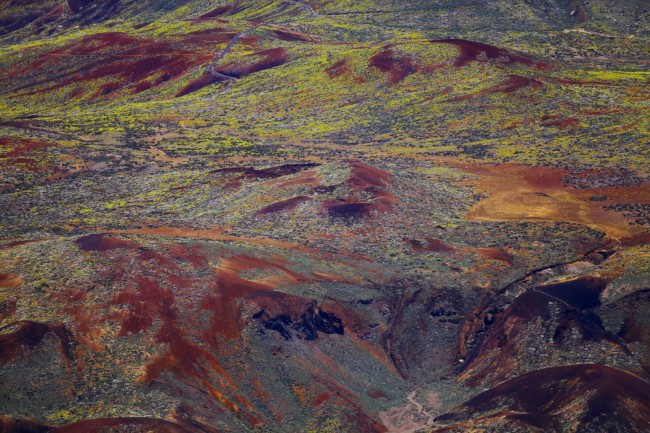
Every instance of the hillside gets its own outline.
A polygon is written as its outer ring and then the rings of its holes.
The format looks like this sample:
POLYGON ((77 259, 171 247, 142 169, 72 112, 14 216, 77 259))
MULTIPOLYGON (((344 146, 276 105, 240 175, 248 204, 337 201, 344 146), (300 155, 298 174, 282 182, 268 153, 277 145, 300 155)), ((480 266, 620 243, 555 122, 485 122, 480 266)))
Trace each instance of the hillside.
POLYGON ((649 429, 650 381, 650 191, 649 118, 650 5, 645 0, 323 1, 0 0, 0 432, 420 432, 465 431, 641 432, 649 429))

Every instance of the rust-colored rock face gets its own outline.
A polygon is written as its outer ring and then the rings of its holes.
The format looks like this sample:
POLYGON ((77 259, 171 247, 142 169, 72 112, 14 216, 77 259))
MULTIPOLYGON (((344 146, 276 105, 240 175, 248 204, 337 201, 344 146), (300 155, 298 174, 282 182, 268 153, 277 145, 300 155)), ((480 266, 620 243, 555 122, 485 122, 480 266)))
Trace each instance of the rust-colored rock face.
POLYGON ((441 39, 430 41, 433 43, 443 43, 455 45, 459 49, 460 53, 455 62, 455 67, 464 67, 468 62, 479 61, 494 61, 505 64, 510 64, 516 62, 531 65, 538 65, 534 60, 527 56, 514 54, 503 48, 475 41, 459 39, 441 39))
POLYGON ((392 49, 387 48, 377 54, 370 59, 369 66, 379 69, 381 72, 386 73, 390 76, 390 81, 394 84, 399 82, 415 71, 415 66, 409 57, 396 54, 392 49))

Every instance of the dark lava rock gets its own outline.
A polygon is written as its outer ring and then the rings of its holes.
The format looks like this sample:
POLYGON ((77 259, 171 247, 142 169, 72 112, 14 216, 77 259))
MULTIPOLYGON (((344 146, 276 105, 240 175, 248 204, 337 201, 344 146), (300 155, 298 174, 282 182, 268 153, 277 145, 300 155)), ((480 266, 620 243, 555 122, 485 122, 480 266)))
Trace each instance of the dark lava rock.
POLYGON ((306 310, 297 317, 284 313, 271 317, 265 310, 261 310, 253 316, 254 319, 262 321, 262 325, 264 329, 274 330, 282 335, 287 341, 294 337, 305 340, 315 340, 318 336, 318 331, 328 334, 344 335, 344 327, 340 318, 317 307, 316 303, 311 303, 306 310))

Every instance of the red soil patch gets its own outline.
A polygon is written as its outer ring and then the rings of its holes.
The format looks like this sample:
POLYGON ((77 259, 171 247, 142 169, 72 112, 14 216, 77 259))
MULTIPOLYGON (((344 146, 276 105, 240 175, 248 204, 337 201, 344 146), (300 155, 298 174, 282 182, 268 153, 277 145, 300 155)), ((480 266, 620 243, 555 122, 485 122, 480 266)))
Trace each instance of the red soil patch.
POLYGON ((313 406, 316 407, 320 406, 323 403, 334 396, 334 394, 330 393, 323 393, 316 396, 316 397, 313 401, 313 406))
POLYGON ((190 32, 186 34, 175 35, 182 39, 183 43, 188 44, 198 44, 202 45, 213 44, 226 44, 237 34, 222 28, 212 28, 210 29, 206 29, 190 32))
POLYGON ((579 119, 574 117, 568 117, 562 118, 557 116, 551 115, 545 115, 541 117, 542 125, 546 127, 557 127, 561 129, 572 128, 577 127, 579 123, 579 119))
POLYGON ((203 307, 214 312, 214 319, 211 326, 213 332, 222 335, 228 339, 235 339, 240 337, 240 332, 244 325, 241 319, 240 308, 240 302, 244 299, 249 297, 255 293, 272 289, 274 285, 267 283, 251 281, 240 277, 240 273, 254 269, 275 269, 297 281, 297 276, 281 265, 257 258, 241 255, 221 260, 217 274, 215 289, 216 295, 207 297, 203 303, 203 307))
POLYGON ((514 260, 512 255, 501 250, 493 248, 487 248, 460 246, 456 247, 448 245, 442 241, 432 238, 425 238, 424 241, 415 239, 403 238, 403 241, 408 244, 413 251, 418 252, 433 252, 452 253, 458 251, 463 251, 477 253, 483 257, 492 260, 497 260, 509 264, 514 260))
POLYGON ((460 102, 469 100, 474 98, 475 96, 500 92, 501 93, 509 94, 525 88, 541 88, 545 85, 541 81, 531 78, 525 77, 518 75, 508 75, 507 79, 503 82, 499 84, 472 94, 467 94, 445 100, 445 102, 460 102))
POLYGON ((315 39, 305 34, 291 31, 283 30, 273 30, 273 32, 280 40, 290 42, 314 42, 315 39))
POLYGON ((490 259, 501 261, 505 263, 511 264, 514 258, 511 254, 498 249, 492 248, 476 248, 472 249, 484 257, 490 259))
POLYGON ((127 289, 117 294, 110 303, 117 305, 129 305, 129 312, 123 316, 121 322, 121 327, 118 333, 119 338, 120 337, 139 333, 150 328, 156 316, 167 322, 177 319, 175 311, 171 310, 175 299, 171 291, 160 286, 156 279, 149 277, 136 277, 134 282, 138 289, 132 291, 127 289), (155 311, 157 314, 150 314, 155 311))
POLYGON ((431 238, 426 238, 424 242, 414 239, 410 239, 404 238, 404 240, 414 251, 419 252, 427 251, 434 252, 453 252, 456 250, 450 246, 439 240, 431 238))
MULTIPOLYGON (((291 250, 302 251, 308 253, 320 253, 320 251, 302 245, 289 243, 278 240, 267 238, 257 238, 243 237, 226 234, 220 228, 215 228, 203 230, 185 227, 178 227, 163 226, 159 227, 151 227, 128 230, 115 231, 115 233, 124 233, 141 234, 168 237, 176 237, 194 239, 208 239, 224 241, 249 243, 257 245, 271 246, 291 250)), ((361 259, 368 259, 360 256, 361 259)))
POLYGON ((405 55, 397 53, 392 49, 387 48, 370 58, 369 66, 377 68, 382 72, 390 75, 390 81, 394 84, 399 82, 416 71, 416 67, 409 57, 405 55))
POLYGON ((10 146, 13 144, 18 144, 18 146, 11 151, 3 154, 0 154, 0 158, 7 158, 18 157, 30 152, 31 150, 48 148, 54 146, 53 144, 22 139, 2 138, 0 141, 0 146, 10 146))
POLYGON ((358 161, 349 161, 350 169, 350 176, 346 182, 351 195, 345 199, 326 201, 321 205, 331 218, 355 219, 371 215, 374 212, 384 213, 391 212, 394 206, 399 203, 398 199, 385 190, 392 176, 388 173, 380 169, 358 161))
POLYGON ((0 334, 0 365, 12 360, 25 349, 35 348, 49 335, 53 336, 60 344, 60 350, 65 359, 72 360, 71 345, 71 339, 64 325, 52 325, 30 321, 23 321, 0 328, 1 331, 9 326, 18 326, 18 329, 12 332, 4 334, 0 334))
POLYGON ((642 234, 637 236, 626 238, 619 239, 622 246, 627 246, 650 245, 650 233, 646 234, 642 234))
MULTIPOLYGON (((69 94, 69 100, 79 100, 83 98, 87 93, 87 89, 84 88, 80 86, 71 91, 69 94)), ((136 84, 136 92, 138 93, 147 90, 151 87, 151 83, 148 81, 144 81, 136 84)))
POLYGON ((628 343, 635 343, 635 342, 644 344, 647 337, 647 327, 643 323, 633 319, 627 316, 624 320, 623 325, 621 329, 618 334, 622 338, 628 343))
POLYGON ((348 64, 346 58, 337 62, 325 69, 326 72, 330 78, 335 78, 339 77, 343 75, 352 75, 352 69, 348 64))
POLYGON ((384 391, 378 388, 372 387, 367 390, 366 394, 373 399, 386 398, 388 397, 384 391))
POLYGON ((230 11, 234 8, 234 4, 229 4, 227 5, 221 6, 214 9, 200 16, 199 19, 206 19, 215 18, 220 16, 230 11))
POLYGON ((27 240, 10 242, 4 245, 0 246, 0 250, 10 249, 24 245, 27 245, 33 243, 39 242, 43 239, 34 239, 30 240, 27 240))
POLYGON ((22 283, 22 279, 19 275, 8 273, 4 273, 0 272, 0 288, 11 288, 18 287, 22 283))
MULTIPOLYGON (((226 183, 226 187, 239 188, 242 180, 252 180, 275 179, 297 173, 320 165, 316 163, 303 163, 301 164, 288 164, 262 169, 256 169, 253 167, 229 167, 216 170, 212 173, 226 174, 238 174, 234 176, 226 183)), ((293 179, 286 182, 301 182, 297 179, 293 179)))
MULTIPOLYGON (((468 95, 463 95, 451 98, 444 100, 444 102, 461 102, 471 100, 477 94, 466 94, 468 95)), ((477 93, 481 95, 482 92, 477 93)))
POLYGON ((175 94, 175 97, 180 97, 197 91, 207 86, 220 82, 224 82, 225 78, 215 75, 207 73, 203 73, 203 74, 189 83, 175 94))
POLYGON ((0 419, 0 432, 5 433, 52 433, 53 428, 28 419, 17 419, 13 417, 3 416, 0 419))
POLYGON ((261 51, 249 55, 244 59, 249 60, 259 58, 259 60, 243 63, 231 63, 218 67, 216 70, 221 73, 233 77, 238 78, 268 69, 279 66, 285 63, 289 59, 286 52, 283 48, 279 47, 261 51))
POLYGON ((243 178, 250 179, 270 179, 294 174, 309 168, 317 167, 321 164, 314 163, 303 163, 301 164, 288 164, 262 169, 255 169, 251 167, 246 170, 242 176, 243 178))
POLYGON ((432 40, 431 43, 441 43, 452 44, 458 47, 460 51, 460 55, 455 62, 455 67, 461 67, 472 61, 495 61, 503 64, 522 63, 528 65, 533 65, 539 68, 546 66, 542 63, 536 62, 529 56, 512 54, 508 50, 491 45, 479 42, 460 39, 442 39, 440 40, 432 40))
MULTIPOLYGON (((87 36, 80 41, 38 56, 35 61, 23 62, 5 71, 6 80, 13 82, 20 80, 23 75, 29 74, 36 77, 36 81, 26 87, 48 86, 26 93, 32 94, 49 92, 69 86, 80 84, 87 87, 91 82, 100 88, 92 94, 91 99, 96 99, 128 87, 131 93, 137 93, 179 77, 210 60, 212 56, 211 51, 214 37, 203 35, 191 35, 188 39, 177 44, 170 42, 135 38, 126 34, 114 32, 87 36), (144 80, 147 84, 139 85, 144 80), (52 71, 58 71, 53 76, 52 71)), ((225 41, 228 37, 221 36, 225 41)))
POLYGON ((75 353, 78 368, 83 368, 85 360, 84 351, 88 349, 97 352, 101 352, 104 348, 101 339, 103 332, 98 326, 105 318, 107 310, 106 306, 102 305, 96 305, 89 302, 86 290, 82 289, 70 289, 54 295, 54 298, 60 307, 61 312, 70 316, 73 320, 74 326, 71 328, 74 334, 74 339, 76 348, 75 353))
POLYGON ((570 85, 591 86, 595 85, 612 86, 613 84, 608 82, 596 81, 582 81, 573 79, 559 78, 549 78, 554 82, 561 84, 570 85))
POLYGON ((83 251, 107 251, 116 249, 131 248, 136 248, 137 244, 114 237, 107 236, 106 234, 91 234, 78 238, 75 242, 83 251))
POLYGON ((337 404, 348 409, 344 415, 347 421, 346 425, 351 426, 352 431, 360 433, 384 433, 388 431, 386 427, 366 412, 359 402, 358 396, 350 391, 347 387, 331 377, 324 376, 320 371, 312 373, 315 381, 326 387, 333 396, 332 399, 336 399, 337 404))
POLYGON ((430 74, 441 69, 443 69, 447 66, 443 63, 439 63, 437 64, 433 64, 422 66, 421 66, 419 70, 423 73, 426 74, 430 74))
POLYGON ((466 215, 467 220, 498 221, 542 221, 579 223, 603 231, 614 239, 629 238, 642 234, 642 228, 634 225, 624 214, 606 207, 619 204, 650 204, 650 183, 645 182, 638 185, 624 186, 612 185, 575 188, 563 181, 570 173, 564 169, 552 167, 535 167, 507 163, 496 166, 490 165, 478 165, 445 159, 446 162, 460 169, 478 176, 477 180, 468 180, 467 183, 475 185, 477 190, 488 193, 488 197, 477 202, 466 215), (593 196, 608 197, 606 202, 592 200, 593 196))
POLYGON ((272 213, 275 213, 283 211, 292 210, 297 207, 301 203, 310 200, 310 197, 304 196, 298 196, 289 199, 274 203, 264 207, 255 213, 261 215, 272 213))
POLYGON ((246 35, 239 38, 238 43, 239 44, 251 47, 256 47, 261 40, 262 42, 262 38, 258 36, 250 35, 246 35))
POLYGON ((318 174, 314 170, 305 171, 292 179, 285 179, 279 178, 275 180, 270 181, 269 184, 276 186, 278 188, 286 188, 290 186, 301 185, 305 185, 317 187, 321 184, 322 180, 318 174))
POLYGON ((380 169, 358 161, 350 161, 349 164, 351 168, 351 177, 349 178, 348 185, 359 191, 369 187, 382 187, 387 186, 389 181, 393 177, 390 174, 380 169))
MULTIPOLYGON (((155 252, 128 241, 97 235, 81 244, 89 249, 101 251, 111 262, 105 271, 99 273, 98 278, 110 277, 120 289, 106 304, 88 304, 85 292, 68 292, 60 302, 65 303, 64 311, 77 319, 81 341, 91 336, 107 321, 119 323, 118 338, 136 334, 153 333, 148 340, 161 348, 162 352, 148 363, 140 380, 147 383, 164 379, 165 374, 171 374, 191 388, 201 390, 223 408, 254 425, 260 421, 250 413, 252 406, 238 390, 236 385, 221 365, 217 356, 226 340, 240 337, 241 319, 238 305, 247 290, 259 289, 267 286, 240 279, 237 274, 231 275, 229 271, 219 272, 216 276, 211 271, 205 276, 196 276, 209 265, 207 258, 197 249, 174 245, 164 253, 155 252), (212 313, 213 317, 207 324, 200 318, 205 312, 212 313), (119 250, 125 243, 131 248, 119 250), (106 239, 111 239, 109 245, 105 245, 106 239)), ((99 347, 101 339, 95 337, 94 346, 99 347)))
POLYGON ((518 75, 509 75, 506 81, 490 89, 492 91, 498 91, 504 93, 512 93, 518 90, 529 87, 538 88, 543 87, 543 83, 535 79, 518 75))
POLYGON ((42 150, 51 147, 55 147, 55 144, 46 143, 23 139, 3 138, 0 141, 0 146, 13 148, 14 149, 0 155, 0 167, 6 170, 20 173, 29 172, 40 173, 52 171, 53 167, 47 159, 49 155, 42 150))

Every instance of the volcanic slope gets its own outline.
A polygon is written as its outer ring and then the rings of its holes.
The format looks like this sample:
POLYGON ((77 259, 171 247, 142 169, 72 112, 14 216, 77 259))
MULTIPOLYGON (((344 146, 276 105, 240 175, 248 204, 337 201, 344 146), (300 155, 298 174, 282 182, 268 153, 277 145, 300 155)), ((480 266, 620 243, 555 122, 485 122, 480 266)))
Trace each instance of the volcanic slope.
POLYGON ((495 431, 647 431, 650 359, 650 179, 648 149, 649 11, 646 1, 412 1, 259 1, 5 0, 0 2, 0 410, 2 431, 337 432, 495 431))

